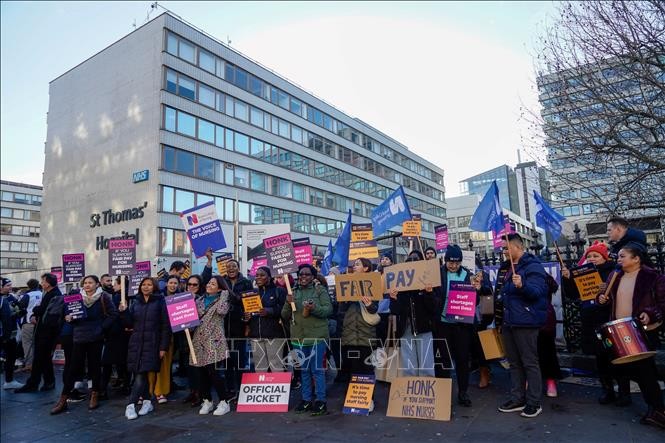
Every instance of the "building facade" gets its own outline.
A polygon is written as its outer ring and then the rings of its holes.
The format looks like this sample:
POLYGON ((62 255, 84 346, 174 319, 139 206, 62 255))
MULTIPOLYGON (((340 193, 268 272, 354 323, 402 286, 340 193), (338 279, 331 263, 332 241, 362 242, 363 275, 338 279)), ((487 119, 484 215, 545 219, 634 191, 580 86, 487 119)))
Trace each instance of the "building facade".
POLYGON ((484 196, 492 182, 496 180, 499 193, 499 197, 502 207, 511 211, 516 214, 520 214, 520 206, 518 197, 517 182, 515 171, 507 165, 502 165, 461 181, 460 182, 460 191, 462 195, 468 195, 475 194, 480 196, 484 196))
MULTIPOLYGON (((493 236, 491 232, 481 232, 473 231, 469 228, 469 224, 479 204, 482 197, 476 194, 472 194, 467 196, 451 197, 447 198, 447 206, 449 237, 449 242, 458 244, 464 249, 469 250, 469 244, 482 258, 486 253, 489 257, 493 250, 493 236)), ((504 209, 504 215, 508 216, 511 224, 515 226, 515 231, 521 235, 524 241, 525 248, 530 249, 535 243, 533 236, 535 226, 532 221, 526 219, 511 211, 504 209)), ((536 227, 536 231, 539 235, 539 243, 542 244, 545 233, 541 228, 536 227)))
POLYGON ((1 180, 0 185, 0 193, 1 197, 0 208, 0 275, 10 278, 16 287, 24 286, 29 278, 38 278, 39 272, 38 264, 40 228, 40 213, 42 202, 42 187, 33 185, 1 180))
POLYGON ((85 252, 87 263, 94 263, 93 272, 106 271, 108 238, 137 238, 137 260, 159 260, 160 268, 172 260, 190 257, 190 248, 178 214, 184 210, 214 200, 220 220, 231 225, 236 219, 241 224, 289 223, 294 236, 308 237, 321 256, 329 240, 336 237, 351 209, 354 223, 368 222, 372 210, 400 185, 404 187, 412 211, 423 215, 423 238, 433 241, 435 225, 446 222, 443 170, 379 131, 337 109, 266 68, 166 12, 51 82, 44 180, 45 189, 41 244, 44 266, 59 262, 62 253, 85 252))

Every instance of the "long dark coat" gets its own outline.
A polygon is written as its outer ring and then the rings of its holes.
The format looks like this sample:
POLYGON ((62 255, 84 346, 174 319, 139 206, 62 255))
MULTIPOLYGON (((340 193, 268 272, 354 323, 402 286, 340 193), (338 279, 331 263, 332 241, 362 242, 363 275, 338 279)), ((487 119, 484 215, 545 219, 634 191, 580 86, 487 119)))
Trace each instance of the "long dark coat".
POLYGON ((165 300, 161 295, 153 294, 148 299, 147 303, 142 295, 138 295, 129 309, 123 312, 123 320, 126 326, 133 329, 128 345, 127 362, 128 370, 135 373, 154 371, 159 371, 161 364, 159 352, 168 350, 170 345, 171 329, 168 318, 165 300))

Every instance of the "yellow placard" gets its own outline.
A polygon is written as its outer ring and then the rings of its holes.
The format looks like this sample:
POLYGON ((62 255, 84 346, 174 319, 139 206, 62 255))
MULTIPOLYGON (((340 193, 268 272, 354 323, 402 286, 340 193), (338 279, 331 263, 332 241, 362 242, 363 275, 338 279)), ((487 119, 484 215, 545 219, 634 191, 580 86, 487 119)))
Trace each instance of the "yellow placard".
POLYGON ((365 241, 351 242, 349 250, 349 261, 353 261, 359 258, 365 258, 369 259, 378 258, 379 255, 378 247, 375 240, 365 241))
POLYGON ((422 224, 421 220, 412 220, 410 221, 404 221, 402 228, 402 237, 421 237, 422 224))
POLYGON ((365 273, 341 274, 335 277, 336 296, 337 302, 359 301, 363 295, 368 296, 373 300, 379 301, 383 299, 382 279, 380 274, 375 272, 369 272, 365 273))
POLYGON ((374 389, 374 377, 371 375, 352 375, 347 391, 343 408, 343 412, 347 414, 368 415, 374 389))
POLYGON ((397 377, 391 384, 388 407, 386 415, 390 417, 410 418, 430 420, 449 421, 451 417, 451 402, 452 380, 448 378, 420 377, 397 377))
POLYGON ((351 242, 369 241, 374 239, 373 234, 373 229, 371 223, 367 223, 365 224, 353 224, 351 228, 351 242))
POLYGON ((420 290, 429 286, 434 287, 441 286, 441 279, 440 268, 438 260, 430 260, 422 261, 407 262, 394 265, 384 268, 383 278, 384 282, 383 286, 385 291, 388 292, 393 288, 397 288, 399 292, 413 290, 420 290))
POLYGON ((261 298, 258 293, 248 293, 242 295, 243 308, 245 313, 257 313, 263 309, 261 298))
POLYGON ((580 295, 580 300, 583 301, 595 300, 600 291, 600 286, 602 283, 602 279, 598 271, 594 269, 584 269, 580 268, 580 270, 574 269, 572 271, 573 279, 580 295))

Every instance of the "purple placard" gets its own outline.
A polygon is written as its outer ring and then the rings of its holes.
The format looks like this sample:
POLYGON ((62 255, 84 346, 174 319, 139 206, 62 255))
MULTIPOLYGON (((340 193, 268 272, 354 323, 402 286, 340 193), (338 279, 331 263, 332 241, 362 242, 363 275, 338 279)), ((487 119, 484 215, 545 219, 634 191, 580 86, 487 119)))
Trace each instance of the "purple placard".
POLYGON ((63 273, 63 280, 65 283, 74 282, 79 282, 85 275, 85 253, 76 253, 74 254, 63 254, 62 257, 63 267, 62 265, 63 273))
POLYGON ((449 243, 448 233, 448 229, 447 224, 443 224, 435 227, 435 235, 436 249, 438 253, 444 253, 449 243))
POLYGON ((134 294, 138 293, 140 283, 143 278, 150 277, 151 269, 151 261, 142 261, 140 262, 136 262, 134 266, 134 273, 130 277, 130 290, 129 294, 134 294))
POLYGON ((109 273, 111 276, 124 275, 131 275, 135 272, 136 250, 136 241, 133 239, 115 239, 109 241, 108 245, 109 257, 109 273))
POLYGON ((167 310, 171 326, 173 332, 177 332, 197 326, 200 324, 196 303, 193 294, 189 292, 181 293, 166 297, 167 310))
POLYGON ((83 319, 87 317, 87 312, 84 306, 83 301, 81 293, 64 296, 63 300, 65 305, 65 314, 71 316, 72 320, 76 320, 83 319))
POLYGON ((295 252, 293 246, 290 233, 286 233, 264 239, 263 241, 266 252, 268 265, 272 270, 274 276, 298 271, 298 266, 296 262, 295 252))
POLYGON ((446 319, 450 321, 466 323, 473 323, 475 314, 476 304, 476 291, 472 285, 454 282, 450 282, 447 300, 446 319))

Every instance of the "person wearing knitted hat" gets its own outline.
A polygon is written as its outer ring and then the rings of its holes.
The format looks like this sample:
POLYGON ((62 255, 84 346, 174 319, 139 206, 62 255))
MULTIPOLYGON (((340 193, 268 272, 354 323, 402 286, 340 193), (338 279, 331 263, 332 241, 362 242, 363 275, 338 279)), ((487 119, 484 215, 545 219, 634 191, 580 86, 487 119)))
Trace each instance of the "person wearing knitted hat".
MULTIPOLYGON (((455 322, 447 317, 448 295, 451 282, 471 284, 472 271, 462 266, 463 254, 459 245, 448 245, 444 256, 445 264, 441 269, 441 285, 429 293, 433 299, 433 333, 436 348, 435 356, 436 360, 435 373, 438 378, 449 378, 454 360, 454 366, 457 378, 458 392, 458 404, 469 408, 472 404, 467 392, 469 383, 469 360, 474 330, 473 324, 455 322)), ((480 283, 473 280, 476 289, 480 289, 480 283)))
MULTIPOLYGON (((594 300, 586 302, 581 302, 579 292, 571 276, 570 270, 564 266, 562 270, 562 283, 564 296, 572 303, 579 305, 581 329, 581 343, 582 351, 586 354, 595 355, 599 379, 601 384, 602 394, 598 399, 599 404, 605 405, 613 403, 618 406, 627 406, 631 404, 629 380, 625 377, 618 376, 610 363, 611 357, 607 350, 597 338, 596 333, 597 328, 610 320, 610 306, 597 304, 594 300), (614 385, 615 379, 618 384, 618 399, 615 394, 614 385)), ((597 241, 586 249, 577 265, 591 264, 595 266, 599 273, 602 281, 606 281, 616 264, 609 259, 609 250, 605 243, 597 241)))

